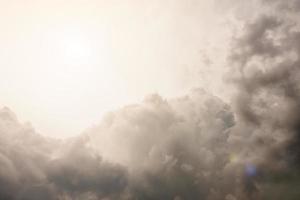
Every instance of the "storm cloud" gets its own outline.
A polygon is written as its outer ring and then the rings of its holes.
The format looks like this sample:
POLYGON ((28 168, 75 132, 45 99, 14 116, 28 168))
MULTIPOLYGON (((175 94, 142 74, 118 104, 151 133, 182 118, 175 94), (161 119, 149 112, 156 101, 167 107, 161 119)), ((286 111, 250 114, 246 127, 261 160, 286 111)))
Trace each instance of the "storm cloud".
POLYGON ((299 1, 262 1, 263 11, 244 23, 241 36, 235 39, 230 58, 231 64, 231 71, 233 75, 229 78, 237 88, 237 94, 233 103, 238 122, 233 133, 237 131, 240 134, 247 134, 251 145, 247 145, 241 149, 253 148, 253 159, 258 159, 257 164, 260 168, 261 173, 259 178, 256 182, 256 187, 259 191, 262 199, 297 199, 299 196, 298 190, 299 178, 299 153, 300 93, 300 47, 299 17, 297 13, 299 1))

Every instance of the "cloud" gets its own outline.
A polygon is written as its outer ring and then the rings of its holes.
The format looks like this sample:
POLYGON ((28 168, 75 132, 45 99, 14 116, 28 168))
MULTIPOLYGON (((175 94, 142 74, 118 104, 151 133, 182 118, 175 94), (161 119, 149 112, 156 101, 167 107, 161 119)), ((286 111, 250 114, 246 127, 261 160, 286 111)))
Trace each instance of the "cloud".
POLYGON ((279 1, 262 1, 262 5, 266 6, 265 10, 269 10, 245 22, 241 35, 235 39, 230 58, 232 68, 230 78, 237 87, 237 95, 233 103, 238 125, 232 131, 231 136, 239 138, 244 145, 240 149, 247 152, 251 150, 256 153, 249 154, 260 167, 261 179, 256 181, 256 187, 259 191, 262 199, 297 199, 298 193, 293 192, 296 186, 299 182, 299 163, 300 151, 299 146, 300 142, 299 138, 300 110, 300 59, 300 50, 299 46, 300 42, 299 21, 296 16, 298 1, 291 1, 287 2, 279 1), (241 135, 247 134, 249 139, 240 139, 241 135), (280 188, 281 196, 276 192, 272 193, 280 188))
POLYGON ((90 151, 83 140, 79 138, 62 141, 46 138, 36 133, 30 126, 20 124, 17 120, 15 116, 7 107, 0 111, 0 127, 1 135, 0 161, 1 165, 0 170, 0 199, 6 200, 23 199, 33 200, 34 199, 90 199, 103 197, 118 196, 125 187, 127 180, 127 174, 126 169, 118 165, 103 161, 99 155, 90 151))
POLYGON ((229 78, 236 88, 236 95, 231 103, 225 103, 219 98, 201 89, 196 89, 184 96, 172 99, 165 99, 157 94, 149 95, 141 103, 126 106, 120 109, 107 113, 100 123, 88 129, 77 137, 61 140, 45 137, 37 133, 31 125, 20 123, 14 113, 7 108, 0 109, 0 199, 7 200, 45 199, 52 200, 121 199, 125 200, 138 199, 146 200, 159 199, 187 200, 192 199, 219 200, 238 200, 295 199, 299 198, 300 162, 300 50, 300 35, 297 14, 299 1, 293 0, 288 2, 263 0, 259 1, 265 12, 258 12, 243 23, 240 35, 235 35, 229 58, 230 73, 229 78))
POLYGON ((12 112, 6 108, 1 110, 1 159, 1 195, 2 199, 40 199, 44 194, 49 199, 182 199, 221 199, 226 196, 233 198, 237 190, 243 190, 238 181, 244 172, 236 173, 235 170, 244 168, 238 163, 230 160, 230 148, 227 143, 230 129, 234 126, 234 118, 229 106, 216 97, 209 94, 202 90, 195 90, 188 95, 177 99, 166 100, 158 95, 150 95, 140 104, 128 106, 108 114, 100 124, 88 130, 80 136, 62 141, 46 138, 39 135, 28 125, 23 125, 19 123, 12 112))
POLYGON ((274 5, 280 10, 292 12, 296 12, 300 10, 300 1, 298 0, 292 0, 285 2, 278 0, 264 0, 261 2, 263 2, 268 5, 270 6, 274 6, 274 5))
POLYGON ((189 199, 198 199, 209 198, 213 195, 223 196, 232 193, 234 187, 229 187, 224 183, 229 183, 239 187, 235 180, 238 177, 231 171, 236 169, 234 165, 230 163, 227 140, 230 129, 234 124, 234 118, 229 106, 223 102, 218 98, 208 94, 202 90, 195 90, 188 95, 178 99, 166 100, 157 95, 152 95, 147 97, 142 104, 129 106, 107 115, 102 123, 85 133, 90 137, 94 147, 102 154, 104 159, 112 160, 126 166, 129 172, 130 178, 130 194, 139 199, 172 199, 176 198, 189 199))

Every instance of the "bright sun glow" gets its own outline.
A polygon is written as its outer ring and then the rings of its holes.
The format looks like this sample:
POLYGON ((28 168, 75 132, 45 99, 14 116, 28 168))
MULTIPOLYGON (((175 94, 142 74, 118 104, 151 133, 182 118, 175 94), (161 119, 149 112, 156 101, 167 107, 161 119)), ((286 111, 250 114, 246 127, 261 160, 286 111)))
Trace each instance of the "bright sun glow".
POLYGON ((102 63, 107 61, 107 52, 109 51, 106 39, 103 34, 99 34, 97 38, 93 38, 93 35, 86 32, 80 30, 80 28, 64 28, 64 29, 54 32, 49 37, 50 46, 54 52, 53 52, 59 61, 66 65, 77 65, 94 64, 97 60, 102 63))
POLYGON ((65 56, 65 60, 69 62, 78 62, 80 63, 85 62, 90 58, 92 54, 92 50, 91 46, 87 40, 87 38, 85 38, 82 36, 78 36, 70 34, 68 35, 64 35, 64 37, 62 37, 61 49, 61 53, 65 56))
POLYGON ((42 65, 38 68, 32 69, 35 81, 33 81, 32 89, 30 97, 34 99, 39 99, 43 104, 37 105, 38 109, 49 117, 49 119, 39 122, 40 124, 52 122, 54 124, 61 124, 62 131, 67 132, 64 128, 71 118, 79 123, 73 125, 71 131, 75 132, 85 127, 86 121, 93 121, 100 118, 99 113, 103 113, 112 108, 122 98, 116 74, 112 60, 111 46, 109 44, 109 39, 105 33, 105 31, 97 30, 95 34, 91 31, 84 31, 79 28, 65 28, 57 29, 49 31, 46 39, 48 43, 43 47, 42 58, 42 65), (88 113, 82 120, 81 113, 93 107, 99 107, 99 105, 106 105, 90 113, 88 113), (113 85, 114 90, 110 89, 113 85))
MULTIPOLYGON (((140 101, 148 94, 157 93, 167 98, 185 94, 190 88, 200 85, 207 85, 208 89, 217 88, 219 81, 214 81, 214 85, 207 82, 213 77, 221 75, 222 71, 216 70, 212 67, 207 70, 202 63, 202 49, 208 47, 212 49, 216 48, 207 41, 213 41, 223 47, 223 33, 222 28, 213 15, 203 12, 211 1, 198 1, 196 12, 189 15, 185 9, 191 5, 185 2, 153 1, 126 1, 117 2, 93 0, 89 1, 79 0, 70 0, 16 1, 2 0, 0 8, 0 45, 0 106, 6 106, 17 112, 20 121, 30 121, 39 132, 46 135, 62 137, 78 134, 94 123, 98 123, 106 112, 119 108, 127 104, 140 101), (187 23, 189 17, 193 19, 187 23)), ((220 66, 223 58, 221 52, 218 60, 214 55, 214 64, 220 66)), ((207 57, 211 57, 209 50, 207 57)))

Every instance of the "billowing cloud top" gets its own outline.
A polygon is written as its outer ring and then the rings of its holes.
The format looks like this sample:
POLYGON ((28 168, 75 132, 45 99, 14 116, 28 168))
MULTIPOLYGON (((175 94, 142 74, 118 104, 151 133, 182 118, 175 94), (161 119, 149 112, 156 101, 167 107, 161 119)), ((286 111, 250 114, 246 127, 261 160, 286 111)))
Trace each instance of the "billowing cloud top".
POLYGON ((262 7, 251 20, 244 22, 239 35, 235 36, 229 57, 230 73, 227 79, 236 86, 236 97, 229 104, 201 89, 195 89, 185 96, 174 99, 165 99, 157 94, 147 96, 142 103, 125 107, 107 114, 99 124, 87 130, 80 136, 64 140, 58 140, 41 136, 28 124, 21 124, 13 112, 4 107, 0 112, 0 200, 38 200, 42 199, 57 200, 115 199, 128 200, 166 200, 194 200, 198 199, 211 200, 295 200, 299 198, 300 170, 300 81, 300 37, 298 12, 300 3, 296 0, 287 2, 263 0, 259 2, 262 7))
POLYGON ((1 199, 41 199, 46 197, 50 199, 99 199, 103 198, 114 199, 187 199, 212 198, 216 195, 221 196, 225 194, 230 197, 234 191, 224 182, 238 185, 234 179, 241 179, 233 172, 243 167, 231 159, 228 146, 229 130, 234 124, 234 118, 229 106, 216 97, 212 96, 201 90, 196 90, 187 96, 169 101, 163 99, 158 95, 152 95, 146 98, 142 104, 127 106, 120 110, 108 114, 100 124, 78 137, 64 141, 58 141, 40 136, 29 126, 20 124, 12 112, 6 108, 1 110, 1 183, 1 199))

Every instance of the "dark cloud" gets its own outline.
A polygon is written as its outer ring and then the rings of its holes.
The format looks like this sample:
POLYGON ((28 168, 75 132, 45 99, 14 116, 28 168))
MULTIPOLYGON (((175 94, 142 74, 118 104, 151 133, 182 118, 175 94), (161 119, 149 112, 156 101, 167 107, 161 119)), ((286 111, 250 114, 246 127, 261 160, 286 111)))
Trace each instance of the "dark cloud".
POLYGON ((101 157, 86 146, 85 142, 80 139, 77 141, 71 142, 71 144, 66 144, 68 147, 64 147, 62 155, 55 158, 50 161, 48 166, 47 177, 50 183, 54 184, 60 192, 58 193, 66 194, 74 199, 88 199, 87 196, 93 196, 98 198, 103 197, 110 197, 115 199, 119 199, 127 184, 127 174, 126 169, 116 164, 103 161, 101 157), (82 198, 78 197, 82 196, 82 198))
POLYGON ((234 105, 239 125, 233 130, 232 135, 239 134, 248 134, 250 145, 248 143, 246 148, 253 147, 262 160, 256 162, 260 166, 261 178, 256 181, 256 187, 260 194, 262 199, 298 199, 299 193, 293 191, 299 183, 300 145, 300 133, 299 129, 300 119, 300 50, 299 46, 300 42, 300 35, 298 21, 294 14, 300 1, 263 1, 271 12, 260 15, 250 21, 245 23, 242 36, 235 40, 235 44, 232 50, 231 61, 233 75, 231 78, 238 88, 238 94, 236 97, 234 105), (274 195, 270 194, 272 190, 276 190, 280 187, 282 195, 274 195), (288 10, 290 12, 281 13, 288 10))
POLYGON ((263 2, 269 6, 274 6, 274 5, 280 10, 288 11, 291 12, 289 11, 295 12, 300 11, 300 1, 298 0, 280 1, 282 0, 263 0, 263 2))

